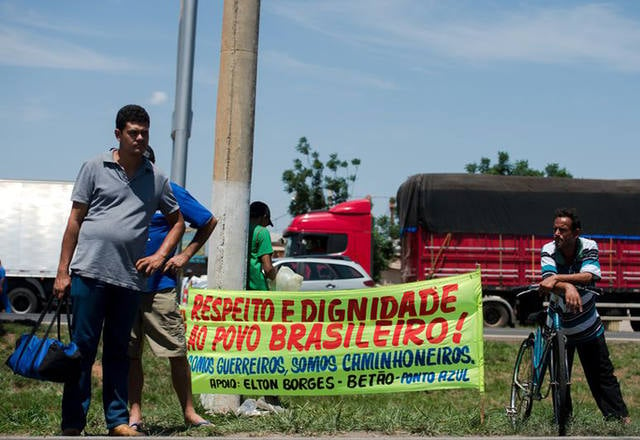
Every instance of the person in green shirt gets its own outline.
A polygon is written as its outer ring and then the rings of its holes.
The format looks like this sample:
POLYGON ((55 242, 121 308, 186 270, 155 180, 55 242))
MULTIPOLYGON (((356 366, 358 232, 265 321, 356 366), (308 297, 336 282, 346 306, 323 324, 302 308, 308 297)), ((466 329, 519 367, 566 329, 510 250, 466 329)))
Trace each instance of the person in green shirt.
POLYGON ((277 270, 272 263, 272 255, 273 251, 270 234, 266 226, 273 226, 270 217, 270 211, 268 205, 260 201, 256 201, 250 204, 250 218, 248 248, 247 276, 246 289, 251 290, 269 291, 267 279, 275 280, 277 270))
MULTIPOLYGON (((250 290, 269 291, 267 279, 275 280, 277 272, 277 268, 272 265, 272 255, 273 251, 270 234, 266 227, 273 226, 270 217, 270 209, 266 203, 259 201, 254 201, 250 206, 250 218, 247 263, 247 274, 246 289, 250 290)), ((264 396, 265 401, 269 404, 275 407, 281 407, 282 404, 278 396, 264 396)))

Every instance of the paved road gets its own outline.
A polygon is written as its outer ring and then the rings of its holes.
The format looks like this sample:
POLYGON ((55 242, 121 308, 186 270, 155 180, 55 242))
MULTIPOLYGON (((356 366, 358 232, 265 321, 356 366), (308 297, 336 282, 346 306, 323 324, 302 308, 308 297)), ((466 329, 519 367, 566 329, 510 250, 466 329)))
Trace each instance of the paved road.
MULTIPOLYGON (((484 338, 488 340, 498 340, 511 341, 509 340, 519 341, 523 339, 530 333, 531 329, 529 328, 490 328, 484 327, 484 338)), ((629 321, 620 321, 616 331, 607 330, 605 334, 607 341, 628 342, 640 342, 640 332, 634 332, 631 328, 629 321)))

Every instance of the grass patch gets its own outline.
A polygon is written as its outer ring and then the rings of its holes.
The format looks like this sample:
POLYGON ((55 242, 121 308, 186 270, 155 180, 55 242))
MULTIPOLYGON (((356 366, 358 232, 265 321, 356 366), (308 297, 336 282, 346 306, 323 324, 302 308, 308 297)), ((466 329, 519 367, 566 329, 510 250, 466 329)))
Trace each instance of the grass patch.
MULTIPOLYGON (((470 390, 455 390, 349 396, 280 397, 287 409, 286 413, 251 418, 232 415, 207 415, 216 427, 191 429, 184 426, 179 405, 171 384, 168 361, 156 358, 147 351, 144 355, 145 383, 143 406, 148 434, 170 436, 219 436, 239 434, 254 436, 281 434, 312 436, 353 432, 379 434, 410 434, 428 436, 502 436, 518 434, 530 436, 555 435, 555 428, 551 423, 552 411, 550 398, 535 403, 530 421, 517 433, 512 430, 504 411, 509 399, 512 364, 518 348, 518 343, 487 341, 485 345, 486 392, 484 398, 484 422, 481 422, 481 400, 478 392, 470 390)), ((611 355, 633 423, 625 428, 616 422, 604 422, 592 398, 578 360, 574 366, 572 392, 574 404, 574 418, 568 434, 575 436, 640 436, 640 364, 637 360, 638 345, 633 343, 610 343, 611 355)), ((0 413, 12 416, 0 418, 0 436, 55 435, 59 433, 62 385, 26 379, 15 375, 3 364, 0 376, 0 413)), ((93 435, 105 435, 106 431, 102 409, 99 361, 94 376, 92 401, 86 431, 93 435)), ((0 323, 0 359, 4 362, 14 348, 17 336, 30 328, 14 323, 0 323)), ((196 408, 205 415, 196 394, 196 408)))

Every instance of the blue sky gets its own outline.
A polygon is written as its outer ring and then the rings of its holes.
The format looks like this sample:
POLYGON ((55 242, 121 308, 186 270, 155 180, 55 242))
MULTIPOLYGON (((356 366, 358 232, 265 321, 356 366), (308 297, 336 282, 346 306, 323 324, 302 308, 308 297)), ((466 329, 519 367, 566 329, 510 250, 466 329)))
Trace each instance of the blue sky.
MULTIPOLYGON (((360 158, 362 162, 353 192, 355 197, 372 195, 375 215, 386 213, 387 201, 410 174, 431 172, 464 172, 464 165, 486 156, 494 160, 500 150, 509 152, 512 160, 527 159, 534 169, 555 161, 580 178, 638 178, 640 126, 640 2, 438 0, 262 0, 261 12, 252 190, 250 198, 270 203, 276 231, 282 231, 290 221, 286 211, 289 199, 280 180, 283 170, 291 168, 298 139, 304 135, 325 161, 334 151, 343 159, 360 158)), ((0 128, 1 136, 0 178, 74 180, 81 163, 116 144, 113 134, 115 112, 127 102, 145 105, 152 117, 151 138, 161 169, 171 172, 171 119, 174 102, 179 1, 157 0, 0 0, 0 128)), ((216 98, 223 0, 199 0, 193 94, 193 123, 188 155, 187 188, 207 206, 211 207, 216 98)))

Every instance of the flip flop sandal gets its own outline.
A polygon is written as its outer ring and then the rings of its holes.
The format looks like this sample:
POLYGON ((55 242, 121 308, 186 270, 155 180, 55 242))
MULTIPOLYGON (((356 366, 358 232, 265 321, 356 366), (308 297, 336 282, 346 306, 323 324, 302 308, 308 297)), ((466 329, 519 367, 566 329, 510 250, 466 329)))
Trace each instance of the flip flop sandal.
POLYGON ((129 427, 136 431, 141 432, 143 431, 144 427, 143 422, 135 422, 129 424, 129 427))
POLYGON ((214 426, 214 424, 207 420, 203 420, 203 421, 196 423, 190 424, 189 427, 192 428, 196 428, 206 426, 214 426))

